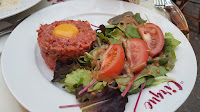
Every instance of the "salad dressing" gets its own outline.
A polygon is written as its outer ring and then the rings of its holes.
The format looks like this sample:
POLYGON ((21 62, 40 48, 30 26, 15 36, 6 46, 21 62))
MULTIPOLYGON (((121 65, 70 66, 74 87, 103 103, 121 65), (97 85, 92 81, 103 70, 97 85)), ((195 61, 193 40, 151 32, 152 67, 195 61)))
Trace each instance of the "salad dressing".
POLYGON ((127 74, 131 74, 131 73, 128 61, 125 61, 124 67, 124 71, 125 70, 127 74))
POLYGON ((146 64, 145 62, 135 67, 130 67, 131 74, 132 73, 134 73, 137 69, 142 67, 147 65, 146 64))
POLYGON ((124 86, 128 86, 130 84, 130 80, 126 82, 119 82, 117 83, 124 86))
MULTIPOLYGON (((100 69, 99 71, 95 71, 91 73, 93 79, 96 79, 98 81, 104 81, 110 83, 114 80, 113 79, 109 77, 106 77, 101 75, 99 75, 103 73, 100 69)), ((115 78, 116 78, 116 77, 115 76, 115 78)))
POLYGON ((94 68, 97 64, 97 70, 98 69, 99 71, 100 67, 99 65, 98 67, 99 64, 96 63, 98 62, 98 59, 97 59, 100 54, 106 52, 104 51, 106 50, 101 48, 93 52, 93 58, 91 70, 92 72, 94 68))
POLYGON ((119 25, 120 25, 121 28, 122 26, 123 25, 122 31, 123 30, 124 32, 127 26, 127 24, 131 24, 133 27, 138 28, 139 26, 139 25, 134 18, 130 15, 127 15, 121 20, 119 25))

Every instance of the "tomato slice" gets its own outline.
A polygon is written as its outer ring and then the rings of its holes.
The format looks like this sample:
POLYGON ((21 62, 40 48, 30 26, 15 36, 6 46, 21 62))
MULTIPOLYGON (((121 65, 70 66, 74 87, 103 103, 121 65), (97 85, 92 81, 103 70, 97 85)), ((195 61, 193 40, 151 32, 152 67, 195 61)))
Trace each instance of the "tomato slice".
POLYGON ((103 55, 103 59, 102 63, 98 76, 96 80, 101 81, 105 81, 109 82, 113 80, 116 77, 121 74, 122 71, 124 67, 125 59, 125 54, 122 46, 118 44, 113 44, 109 46, 106 51, 103 55))
POLYGON ((153 57, 156 55, 163 49, 164 43, 165 39, 164 41, 164 36, 162 30, 156 25, 152 23, 147 23, 145 24, 144 24, 138 28, 138 31, 142 38, 147 44, 148 47, 150 51, 150 56, 153 57))
POLYGON ((146 43, 142 40, 137 38, 132 38, 134 39, 128 39, 126 42, 127 46, 126 44, 126 55, 129 65, 129 66, 131 73, 135 73, 140 71, 141 70, 145 67, 148 60, 148 48, 146 43))

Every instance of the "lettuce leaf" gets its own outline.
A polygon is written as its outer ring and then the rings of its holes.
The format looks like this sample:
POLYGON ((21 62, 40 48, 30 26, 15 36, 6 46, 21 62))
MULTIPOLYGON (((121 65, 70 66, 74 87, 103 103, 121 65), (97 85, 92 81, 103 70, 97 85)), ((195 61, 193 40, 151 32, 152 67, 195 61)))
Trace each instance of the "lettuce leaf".
MULTIPOLYGON (((159 67, 152 65, 147 65, 150 67, 145 68, 137 77, 135 81, 131 87, 129 91, 130 94, 134 94, 140 91, 138 91, 139 86, 145 82, 146 82, 146 86, 144 87, 148 87, 152 85, 151 84, 154 82, 154 78, 162 76, 165 76, 168 71, 166 70, 164 66, 159 66, 159 67), (150 74, 149 76, 148 72, 152 72, 151 76, 150 74), (160 72, 157 72, 158 71, 160 72)), ((117 82, 121 92, 123 92, 125 89, 127 87, 119 84, 123 82, 127 82, 131 79, 129 77, 127 78, 122 78, 116 79, 116 83, 117 82)))
POLYGON ((108 37, 104 36, 104 34, 102 33, 97 34, 97 36, 103 41, 107 43, 109 41, 108 37))
POLYGON ((157 77, 161 76, 165 76, 168 71, 166 70, 164 66, 158 66, 160 67, 155 66, 151 66, 151 64, 149 68, 145 68, 136 79, 139 79, 140 77, 149 76, 148 73, 148 72, 152 72, 152 76, 157 77), (157 72, 158 71, 160 72, 157 72))
POLYGON ((131 11, 127 11, 129 12, 126 12, 120 15, 114 17, 108 20, 108 23, 114 25, 115 25, 119 24, 122 19, 126 16, 129 15, 129 16, 133 16, 134 15, 131 11))
MULTIPOLYGON (((90 84, 93 80, 91 77, 91 72, 90 70, 82 69, 78 69, 74 71, 69 74, 67 74, 65 80, 64 79, 65 85, 65 87, 69 92, 74 93, 75 93, 76 88, 80 86, 82 83, 84 88, 85 87, 90 84)), ((102 89, 106 86, 105 82, 97 82, 89 89, 92 90, 97 91, 102 89)))
POLYGON ((74 59, 70 59, 68 60, 65 62, 64 62, 57 60, 56 62, 56 66, 54 70, 54 75, 52 81, 53 82, 57 82, 61 81, 65 78, 66 74, 70 73, 75 70, 79 68, 81 68, 81 66, 78 62, 78 61, 74 59))
POLYGON ((106 28, 105 32, 105 36, 109 37, 110 39, 111 35, 110 37, 110 32, 112 32, 116 27, 116 25, 106 25, 105 28, 106 28))
POLYGON ((124 31, 123 30, 123 25, 117 25, 118 28, 122 31, 123 31, 123 33, 124 33, 127 38, 129 39, 133 38, 137 38, 141 39, 141 38, 137 29, 138 28, 136 28, 132 25, 131 24, 127 24, 126 29, 125 27, 125 31, 124 31))
POLYGON ((161 77, 156 77, 154 82, 152 82, 154 83, 150 85, 152 86, 156 86, 162 83, 170 81, 176 81, 174 79, 166 76, 159 76, 161 77))
POLYGON ((139 80, 138 79, 136 85, 134 87, 132 86, 129 91, 129 94, 138 94, 136 93, 140 92, 141 88, 141 86, 145 81, 146 85, 145 83, 145 88, 149 87, 153 84, 154 80, 155 80, 153 76, 150 76, 141 78, 139 80))
MULTIPOLYGON (((139 79, 134 82, 131 87, 129 91, 130 94, 133 90, 134 90, 138 88, 140 85, 146 81, 144 77, 143 77, 139 79)), ((117 82, 121 92, 123 92, 126 88, 126 86, 118 84, 123 82, 127 82, 131 79, 129 78, 118 78, 120 79, 116 79, 116 83, 117 82)))
POLYGON ((165 33, 165 39, 171 39, 171 45, 174 47, 178 46, 181 42, 175 39, 172 34, 168 32, 169 33, 165 33))
POLYGON ((116 39, 113 39, 110 43, 110 44, 114 44, 118 42, 120 40, 116 39))
POLYGON ((85 92, 80 95, 79 94, 80 91, 84 89, 83 84, 81 84, 77 89, 76 87, 75 96, 76 94, 76 98, 79 102, 83 103, 81 102, 85 102, 89 100, 94 96, 90 94, 92 93, 86 92, 85 92))
POLYGON ((125 34, 126 32, 129 36, 128 36, 130 40, 130 37, 133 38, 137 38, 141 39, 140 35, 137 29, 138 28, 133 27, 133 25, 129 24, 127 24, 127 28, 126 26, 125 30, 126 31, 125 34))
POLYGON ((140 13, 136 13, 135 16, 131 11, 127 11, 129 12, 126 12, 120 15, 114 17, 108 20, 108 23, 111 24, 115 25, 119 24, 119 23, 124 17, 128 15, 133 17, 139 25, 141 25, 147 22, 147 20, 143 20, 140 15, 140 13))
POLYGON ((168 71, 172 70, 174 68, 176 60, 175 49, 181 42, 175 39, 171 33, 165 33, 165 42, 163 50, 163 54, 167 55, 166 56, 166 58, 170 59, 169 60, 167 64, 165 66, 168 71))
POLYGON ((98 82, 94 84, 90 89, 94 91, 102 90, 105 86, 106 86, 107 82, 98 82))
POLYGON ((90 68, 93 58, 93 56, 92 55, 94 51, 99 49, 99 47, 95 47, 95 48, 88 53, 89 52, 85 52, 84 56, 80 56, 78 60, 80 63, 89 65, 90 68))
POLYGON ((137 13, 133 16, 134 18, 137 22, 140 26, 141 25, 147 22, 147 20, 143 20, 140 15, 140 13, 137 13))
POLYGON ((139 79, 134 82, 133 87, 132 85, 129 91, 127 91, 131 94, 134 94, 136 89, 140 87, 139 86, 145 82, 146 82, 146 79, 143 77, 139 79))
POLYGON ((156 78, 152 76, 148 76, 146 80, 145 88, 150 86, 154 83, 155 79, 156 78))
POLYGON ((121 78, 115 79, 119 87, 121 92, 123 92, 125 90, 126 86, 119 84, 122 83, 127 82, 131 79, 129 77, 127 78, 121 78))
POLYGON ((122 31, 117 28, 115 29, 111 32, 110 33, 111 37, 118 40, 122 37, 120 36, 122 33, 122 31))
POLYGON ((91 99, 87 102, 81 104, 80 108, 82 111, 83 112, 124 112, 125 108, 125 106, 128 101, 127 95, 124 97, 121 96, 121 93, 119 89, 115 89, 109 88, 107 85, 102 91, 98 93, 91 99))
POLYGON ((64 83, 65 81, 65 88, 70 92, 74 93, 76 88, 81 84, 83 84, 84 87, 88 85, 89 85, 89 84, 92 80, 90 76, 91 72, 91 71, 83 69, 78 69, 74 71, 69 74, 67 74, 64 83))

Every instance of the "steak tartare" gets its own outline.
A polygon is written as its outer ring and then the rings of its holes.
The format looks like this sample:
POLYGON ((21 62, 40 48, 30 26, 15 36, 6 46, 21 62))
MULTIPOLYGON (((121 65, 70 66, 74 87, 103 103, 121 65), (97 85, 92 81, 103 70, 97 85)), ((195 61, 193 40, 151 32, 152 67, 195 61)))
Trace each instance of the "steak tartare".
POLYGON ((76 21, 72 20, 68 20, 66 21, 56 21, 50 24, 41 25, 39 30, 37 30, 38 34, 38 39, 37 37, 38 42, 41 52, 41 54, 46 63, 50 69, 54 69, 56 65, 56 60, 65 61, 70 58, 76 58, 82 55, 90 50, 92 44, 96 39, 95 31, 93 31, 88 21, 82 21, 80 20, 76 21), (53 34, 54 30, 57 26, 61 25, 63 24, 69 24, 74 26, 78 29, 78 33, 72 37, 60 37, 56 35, 53 34))

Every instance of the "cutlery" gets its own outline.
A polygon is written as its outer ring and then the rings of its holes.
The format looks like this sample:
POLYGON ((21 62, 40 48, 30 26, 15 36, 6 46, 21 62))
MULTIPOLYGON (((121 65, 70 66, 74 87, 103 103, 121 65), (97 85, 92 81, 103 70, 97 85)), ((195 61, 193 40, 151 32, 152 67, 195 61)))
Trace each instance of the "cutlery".
POLYGON ((163 9, 165 12, 165 9, 169 11, 170 12, 170 16, 172 23, 174 23, 183 33, 184 34, 188 34, 189 32, 189 30, 185 23, 184 24, 183 17, 179 16, 181 15, 180 12, 177 11, 174 4, 170 1, 172 0, 154 0, 155 7, 158 8, 163 9))
MULTIPOLYGON (((5 34, 11 33, 14 30, 16 26, 24 20, 26 17, 25 18, 21 18, 21 19, 16 20, 16 22, 13 24, 7 21, 0 21, 0 36, 6 35, 5 34)), ((28 16, 27 16, 28 17, 28 16)))
POLYGON ((0 30, 7 28, 13 25, 13 24, 6 21, 0 21, 0 30))

